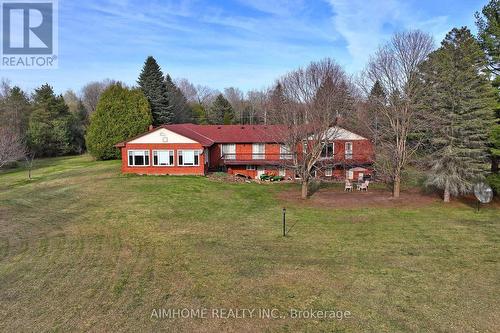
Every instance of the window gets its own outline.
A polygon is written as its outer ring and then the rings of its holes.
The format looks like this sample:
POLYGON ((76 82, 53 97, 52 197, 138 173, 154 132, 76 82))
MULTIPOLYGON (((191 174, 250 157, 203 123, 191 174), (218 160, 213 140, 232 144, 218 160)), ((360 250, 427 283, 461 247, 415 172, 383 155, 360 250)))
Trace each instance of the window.
POLYGON ((333 173, 333 172, 332 168, 326 168, 325 172, 325 176, 328 177, 332 177, 333 173))
POLYGON ((323 146, 322 150, 321 155, 322 158, 333 158, 334 154, 334 144, 332 143, 327 143, 323 146))
POLYGON ((278 175, 282 177, 285 177, 286 175, 286 169, 284 168, 279 168, 278 175))
POLYGON ((353 170, 350 170, 346 171, 346 178, 350 180, 353 180, 354 178, 354 174, 353 170))
POLYGON ((225 158, 223 159, 228 159, 232 160, 236 159, 236 144, 222 144, 221 147, 221 157, 225 158))
POLYGON ((291 159, 292 157, 291 151, 289 147, 285 145, 281 144, 283 145, 280 145, 280 159, 291 159))
POLYGON ((352 159, 353 155, 353 146, 352 142, 346 142, 345 145, 345 158, 348 159, 352 159))
POLYGON ((256 170, 256 166, 254 165, 246 165, 246 170, 256 170))
POLYGON ((128 153, 128 165, 131 166, 148 166, 150 165, 149 158, 149 151, 147 150, 129 150, 128 153))
POLYGON ((265 144, 263 143, 254 143, 252 147, 253 159, 265 159, 265 144))
POLYGON ((199 158, 200 152, 196 150, 178 150, 178 165, 181 166, 199 166, 199 158))
POLYGON ((174 165, 174 151, 170 150, 153 150, 153 166, 170 166, 174 165))

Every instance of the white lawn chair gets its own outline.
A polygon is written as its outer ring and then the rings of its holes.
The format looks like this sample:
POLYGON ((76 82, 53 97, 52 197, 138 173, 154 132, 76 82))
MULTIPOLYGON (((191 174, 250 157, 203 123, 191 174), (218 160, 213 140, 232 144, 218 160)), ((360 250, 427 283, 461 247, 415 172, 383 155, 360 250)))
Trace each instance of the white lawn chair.
POLYGON ((369 182, 367 179, 366 181, 362 183, 357 185, 357 190, 361 191, 365 190, 363 191, 368 191, 369 182))
POLYGON ((351 191, 352 193, 353 187, 352 183, 350 183, 348 179, 347 181, 346 179, 345 183, 345 187, 344 191, 351 191))

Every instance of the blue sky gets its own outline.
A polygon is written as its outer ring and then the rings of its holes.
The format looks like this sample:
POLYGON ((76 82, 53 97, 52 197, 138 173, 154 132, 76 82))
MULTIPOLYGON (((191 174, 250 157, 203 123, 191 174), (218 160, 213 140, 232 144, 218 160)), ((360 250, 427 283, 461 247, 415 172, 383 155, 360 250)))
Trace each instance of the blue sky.
POLYGON ((421 29, 433 35, 437 45, 451 28, 466 25, 474 30, 474 13, 486 4, 488 0, 405 0, 346 0, 304 1, 260 0, 212 1, 184 0, 177 1, 93 0, 78 1, 59 0, 59 68, 55 70, 1 70, 0 75, 28 91, 48 81, 59 93, 69 88, 78 91, 86 82, 108 78, 134 84, 146 57, 153 54, 165 71, 175 78, 184 77, 196 84, 207 85, 218 89, 233 86, 246 90, 267 87, 278 77, 295 68, 325 57, 332 57, 350 73, 355 73, 363 68, 369 56, 380 43, 388 39, 393 32, 408 29, 421 29))

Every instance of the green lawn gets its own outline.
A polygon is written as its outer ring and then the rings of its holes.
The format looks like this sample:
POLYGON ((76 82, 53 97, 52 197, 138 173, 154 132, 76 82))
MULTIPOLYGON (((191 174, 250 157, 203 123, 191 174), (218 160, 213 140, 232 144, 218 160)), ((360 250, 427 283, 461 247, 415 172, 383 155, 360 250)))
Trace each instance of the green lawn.
POLYGON ((399 332, 403 331, 462 332, 500 332, 500 210, 492 207, 477 212, 465 205, 445 206, 439 203, 423 208, 393 209, 389 208, 343 209, 320 208, 301 204, 295 207, 277 199, 279 192, 294 186, 283 184, 266 185, 220 182, 201 177, 121 176, 119 161, 95 162, 85 156, 38 161, 33 180, 27 181, 24 169, 0 173, 0 331, 173 331, 270 331, 399 332), (276 308, 286 316, 290 308, 351 311, 351 317, 343 320, 320 319, 151 319, 152 309, 193 308, 276 308), (281 209, 286 204, 290 225, 294 225, 287 238, 281 237, 281 209))

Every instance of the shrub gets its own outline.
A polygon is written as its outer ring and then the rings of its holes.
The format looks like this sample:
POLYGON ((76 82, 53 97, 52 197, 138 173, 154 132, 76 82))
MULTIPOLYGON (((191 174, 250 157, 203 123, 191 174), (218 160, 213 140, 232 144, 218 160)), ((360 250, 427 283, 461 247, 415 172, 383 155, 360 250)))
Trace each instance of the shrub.
POLYGON ((120 151, 113 146, 122 141, 124 141, 145 131, 152 122, 152 118, 150 108, 148 101, 140 89, 129 89, 117 83, 107 88, 100 97, 95 113, 91 115, 90 123, 86 139, 86 143, 89 151, 96 159, 103 160, 120 158, 120 151))

